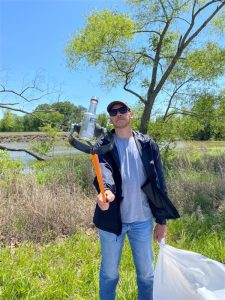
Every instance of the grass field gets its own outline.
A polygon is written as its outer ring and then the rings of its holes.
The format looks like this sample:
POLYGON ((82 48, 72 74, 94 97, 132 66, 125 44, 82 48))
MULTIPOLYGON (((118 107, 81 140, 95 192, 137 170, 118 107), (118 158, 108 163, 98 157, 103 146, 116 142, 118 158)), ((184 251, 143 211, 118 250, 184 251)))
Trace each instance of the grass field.
MULTIPOLYGON (((90 157, 86 155, 76 155, 35 163, 31 174, 21 174, 21 165, 10 160, 5 153, 0 160, 0 194, 0 300, 34 299, 39 300, 45 299, 54 300, 98 300, 98 273, 100 261, 100 252, 97 232, 92 225, 92 217, 95 204, 96 194, 92 186, 93 175, 90 157)), ((210 152, 193 148, 191 150, 172 153, 168 159, 166 176, 169 188, 169 195, 178 208, 181 215, 180 219, 176 221, 169 221, 167 243, 175 247, 200 253, 212 259, 225 263, 225 155, 214 150, 210 152)), ((137 300, 136 292, 135 273, 128 242, 126 241, 120 269, 121 279, 118 288, 118 300, 137 300)), ((157 258, 158 246, 154 244, 155 253, 157 258)))
MULTIPOLYGON (((82 231, 78 230, 74 235, 67 239, 59 238, 53 242, 45 244, 24 243, 17 247, 13 246, 1 249, 0 291, 0 299, 24 299, 50 300, 54 299, 61 300, 67 299, 74 300, 98 300, 98 272, 100 264, 100 251, 98 237, 95 231, 82 231)), ((182 221, 170 222, 169 229, 168 243, 177 247, 202 253, 213 259, 215 259, 225 262, 224 239, 224 234, 218 234, 205 224, 205 235, 202 234, 198 222, 194 219, 187 219, 182 221)), ((118 300, 132 300, 136 299, 136 289, 135 274, 130 247, 126 239, 120 267, 120 282, 118 288, 118 300)), ((158 250, 158 246, 154 243, 154 250, 157 255, 158 250)))

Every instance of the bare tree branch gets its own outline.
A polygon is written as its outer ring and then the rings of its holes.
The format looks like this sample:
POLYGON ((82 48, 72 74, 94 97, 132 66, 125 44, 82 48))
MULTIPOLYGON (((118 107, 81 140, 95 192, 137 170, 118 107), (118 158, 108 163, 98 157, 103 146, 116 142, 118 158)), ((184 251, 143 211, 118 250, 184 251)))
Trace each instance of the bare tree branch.
POLYGON ((189 25, 191 24, 189 21, 181 17, 175 16, 174 15, 173 19, 177 19, 181 20, 185 22, 189 25))
POLYGON ((45 159, 34 153, 26 149, 22 148, 12 148, 1 145, 0 144, 0 149, 3 150, 20 152, 24 152, 34 157, 38 160, 40 161, 44 161, 45 159))
POLYGON ((50 94, 50 93, 43 94, 39 97, 35 98, 32 98, 30 99, 25 96, 24 95, 25 91, 29 90, 28 89, 28 88, 30 89, 33 87, 29 87, 26 89, 25 89, 21 92, 20 93, 13 90, 7 89, 3 88, 5 89, 0 90, 0 93, 8 93, 13 94, 21 98, 27 102, 30 102, 39 100, 44 97, 50 94))
POLYGON ((190 78, 188 79, 175 88, 172 94, 171 96, 170 94, 170 97, 167 107, 166 111, 163 117, 163 121, 164 120, 167 118, 168 112, 171 107, 170 108, 173 99, 180 89, 189 82, 192 81, 194 81, 193 78, 190 78))
POLYGON ((159 0, 159 2, 161 6, 165 17, 168 23, 169 19, 166 9, 162 0, 159 0))
POLYGON ((123 85, 124 90, 125 90, 130 93, 137 97, 141 102, 145 104, 146 102, 144 98, 140 95, 134 91, 132 89, 128 88, 129 80, 128 81, 128 76, 126 76, 126 78, 124 86, 123 85))
MULTIPOLYGON (((199 33, 207 24, 214 16, 225 4, 225 2, 222 2, 221 5, 216 8, 216 9, 199 28, 200 29, 197 29, 189 39, 185 42, 185 40, 190 32, 192 28, 194 25, 194 20, 192 20, 192 22, 190 26, 187 30, 183 38, 181 40, 180 38, 179 46, 176 53, 170 63, 167 69, 164 73, 155 90, 154 91, 156 95, 157 95, 160 90, 169 76, 173 69, 177 61, 181 56, 183 52, 183 51, 188 45, 199 33)), ((209 3, 213 3, 216 1, 212 1, 209 3)))
POLYGON ((172 112, 168 114, 167 113, 166 119, 163 121, 167 121, 166 122, 170 120, 172 117, 172 116, 177 115, 184 115, 193 116, 197 116, 196 114, 188 111, 183 111, 177 108, 174 108, 177 110, 172 112))
MULTIPOLYGON (((214 11, 203 23, 189 38, 184 44, 185 49, 195 37, 200 33, 213 18, 222 8, 225 4, 225 2, 222 2, 221 5, 217 6, 217 7, 214 11)), ((212 2, 214 2, 213 0, 212 2)))
POLYGON ((12 105, 18 105, 21 103, 19 102, 12 103, 8 102, 10 103, 0 103, 0 108, 2 104, 3 105, 5 105, 8 106, 6 105, 12 106, 10 105, 14 106, 12 105))
POLYGON ((224 5, 225 3, 223 2, 215 9, 213 13, 210 14, 210 15, 195 32, 189 37, 187 41, 186 40, 191 31, 192 30, 195 23, 195 20, 199 13, 212 4, 213 4, 219 1, 217 1, 213 0, 207 3, 195 12, 196 0, 195 0, 192 9, 192 19, 189 27, 183 37, 181 43, 181 47, 187 48, 186 47, 201 31, 211 20, 218 12, 224 5))
POLYGON ((137 30, 131 33, 134 33, 132 34, 139 33, 154 33, 160 36, 161 35, 160 32, 153 30, 137 30))
POLYGON ((1 103, 0 108, 5 109, 6 109, 14 111, 21 112, 25 114, 33 115, 34 114, 27 111, 20 109, 14 108, 10 106, 11 104, 6 105, 2 105, 1 103))

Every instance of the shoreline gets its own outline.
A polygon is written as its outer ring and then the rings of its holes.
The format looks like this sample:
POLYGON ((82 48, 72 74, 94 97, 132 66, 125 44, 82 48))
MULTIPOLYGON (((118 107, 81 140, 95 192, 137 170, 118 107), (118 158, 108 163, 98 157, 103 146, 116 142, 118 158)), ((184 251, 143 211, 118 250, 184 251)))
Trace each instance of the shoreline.
MULTIPOLYGON (((35 140, 38 141, 42 141, 47 140, 50 138, 47 134, 43 133, 24 133, 20 132, 18 133, 1 133, 0 136, 0 144, 2 143, 21 142, 30 142, 35 140)), ((59 132, 59 137, 64 140, 68 137, 67 133, 61 132, 60 134, 59 132)))

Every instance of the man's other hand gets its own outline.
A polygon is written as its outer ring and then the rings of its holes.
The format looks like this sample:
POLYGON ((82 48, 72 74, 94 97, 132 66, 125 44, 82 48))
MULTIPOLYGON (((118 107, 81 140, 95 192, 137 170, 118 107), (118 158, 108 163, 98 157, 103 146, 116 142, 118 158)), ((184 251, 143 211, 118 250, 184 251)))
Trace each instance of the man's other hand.
POLYGON ((167 229, 166 225, 156 224, 154 230, 154 240, 158 242, 160 242, 165 236, 166 238, 167 233, 167 229))
POLYGON ((100 209, 104 211, 109 209, 109 206, 110 202, 114 201, 115 197, 115 195, 110 191, 112 190, 105 190, 106 203, 103 202, 103 198, 101 192, 99 195, 98 193, 97 201, 98 205, 100 208, 100 209))

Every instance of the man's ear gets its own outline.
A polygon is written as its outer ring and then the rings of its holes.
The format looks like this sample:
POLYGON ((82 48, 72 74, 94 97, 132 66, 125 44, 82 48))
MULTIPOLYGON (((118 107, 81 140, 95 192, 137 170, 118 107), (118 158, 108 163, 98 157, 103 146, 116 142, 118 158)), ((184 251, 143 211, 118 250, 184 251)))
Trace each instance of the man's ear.
POLYGON ((131 111, 130 114, 130 118, 133 119, 134 117, 134 112, 131 111))

